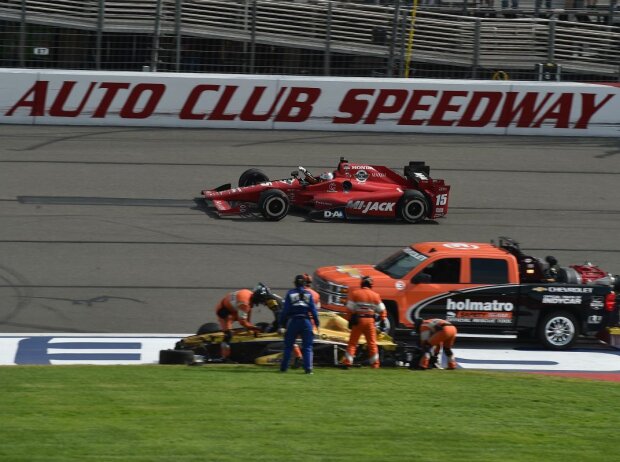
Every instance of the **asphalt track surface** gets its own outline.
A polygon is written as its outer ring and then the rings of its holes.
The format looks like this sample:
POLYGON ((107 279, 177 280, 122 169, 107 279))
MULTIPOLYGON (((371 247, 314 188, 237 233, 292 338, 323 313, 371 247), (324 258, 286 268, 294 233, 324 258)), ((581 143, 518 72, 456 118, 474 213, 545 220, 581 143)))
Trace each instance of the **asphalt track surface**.
MULTIPOLYGON (((294 275, 326 265, 376 262, 410 242, 432 240, 486 242, 499 236, 512 236, 530 253, 537 256, 555 255, 563 266, 591 261, 613 273, 620 273, 620 139, 353 133, 285 131, 213 130, 0 125, 0 333, 190 333, 201 323, 216 320, 213 308, 226 292, 264 282, 280 294, 291 286, 294 275), (194 201, 201 189, 229 182, 234 184, 243 170, 258 166, 274 179, 287 177, 300 164, 316 174, 335 167, 341 155, 353 162, 383 164, 400 171, 411 160, 425 160, 431 167, 431 176, 444 178, 452 186, 449 215, 435 223, 414 225, 386 222, 313 222, 293 213, 279 222, 267 222, 259 218, 215 218, 194 201)), ((253 321, 271 320, 267 308, 258 308, 253 321)))

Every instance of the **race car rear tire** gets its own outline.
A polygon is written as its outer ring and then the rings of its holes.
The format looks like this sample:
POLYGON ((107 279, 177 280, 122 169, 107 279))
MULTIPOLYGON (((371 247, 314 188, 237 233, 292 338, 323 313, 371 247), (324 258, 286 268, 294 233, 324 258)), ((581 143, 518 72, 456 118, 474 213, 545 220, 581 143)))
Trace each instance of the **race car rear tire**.
POLYGON ((269 181, 268 177, 262 170, 253 168, 247 170, 242 173, 240 177, 238 182, 238 186, 241 187, 250 186, 269 181))
POLYGON ((202 325, 198 328, 196 336, 197 335, 209 334, 213 333, 218 332, 222 330, 219 324, 214 322, 210 322, 202 325))
POLYGON ((290 201, 284 192, 276 189, 270 189, 261 193, 258 204, 260 210, 264 218, 269 221, 279 221, 287 215, 290 205, 290 201))
POLYGON ((429 208, 428 203, 424 195, 420 191, 412 190, 407 190, 403 195, 399 201, 397 207, 398 216, 405 221, 411 223, 417 223, 423 220, 427 217, 429 208))
POLYGON ((579 333, 579 328, 576 319, 571 313, 564 311, 555 311, 544 316, 540 321, 538 325, 537 335, 539 340, 547 349, 556 350, 564 350, 570 347, 577 340, 579 333))
POLYGON ((175 350, 169 349, 167 350, 160 350, 159 355, 159 364, 192 364, 194 361, 194 352, 191 350, 175 350))

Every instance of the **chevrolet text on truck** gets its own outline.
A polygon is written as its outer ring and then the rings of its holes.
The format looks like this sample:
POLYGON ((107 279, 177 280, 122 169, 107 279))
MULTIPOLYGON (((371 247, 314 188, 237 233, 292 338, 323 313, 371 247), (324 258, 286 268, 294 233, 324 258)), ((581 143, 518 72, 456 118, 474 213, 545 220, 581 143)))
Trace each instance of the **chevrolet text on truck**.
POLYGON ((395 253, 376 265, 349 265, 321 267, 314 272, 314 285, 321 297, 322 308, 344 313, 348 291, 359 286, 361 276, 372 276, 374 283, 373 288, 380 294, 389 313, 390 333, 394 334, 396 328, 415 329, 415 319, 442 318, 454 324, 461 333, 484 334, 516 334, 520 337, 534 337, 549 349, 566 349, 576 341, 579 336, 596 336, 606 328, 619 323, 616 291, 620 290, 620 276, 612 275, 589 263, 562 267, 553 256, 544 260, 526 255, 522 252, 518 243, 508 238, 500 238, 498 243, 427 242, 414 244, 395 253))

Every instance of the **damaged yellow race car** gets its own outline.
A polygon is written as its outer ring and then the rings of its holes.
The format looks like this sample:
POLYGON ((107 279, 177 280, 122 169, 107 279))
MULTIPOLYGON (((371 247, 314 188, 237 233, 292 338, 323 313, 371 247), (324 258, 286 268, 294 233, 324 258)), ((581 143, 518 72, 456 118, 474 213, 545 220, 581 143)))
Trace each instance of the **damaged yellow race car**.
MULTIPOLYGON (((265 365, 279 365, 284 351, 283 336, 277 333, 269 323, 260 323, 256 325, 266 331, 259 333, 254 333, 241 328, 235 330, 230 344, 231 348, 230 360, 237 363, 265 365)), ((204 364, 220 362, 220 347, 224 334, 216 323, 207 323, 198 328, 199 334, 186 337, 177 342, 174 349, 160 351, 159 364, 204 364)), ((350 333, 348 321, 335 312, 319 311, 320 333, 315 335, 313 347, 315 366, 339 366, 345 352, 350 333)), ((416 349, 415 347, 396 344, 390 336, 378 330, 377 339, 382 366, 406 365, 411 361, 416 349)), ((365 339, 361 336, 355 362, 358 366, 366 364, 367 352, 365 345, 365 339)))

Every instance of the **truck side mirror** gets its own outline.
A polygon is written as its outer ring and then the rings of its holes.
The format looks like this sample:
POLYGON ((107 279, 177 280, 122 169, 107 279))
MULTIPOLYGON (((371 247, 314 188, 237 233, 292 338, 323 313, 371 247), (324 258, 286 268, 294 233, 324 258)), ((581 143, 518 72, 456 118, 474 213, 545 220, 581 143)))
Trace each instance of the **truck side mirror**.
POLYGON ((412 282, 415 284, 426 283, 430 283, 432 282, 432 278, 430 274, 422 272, 416 275, 412 278, 412 282))

